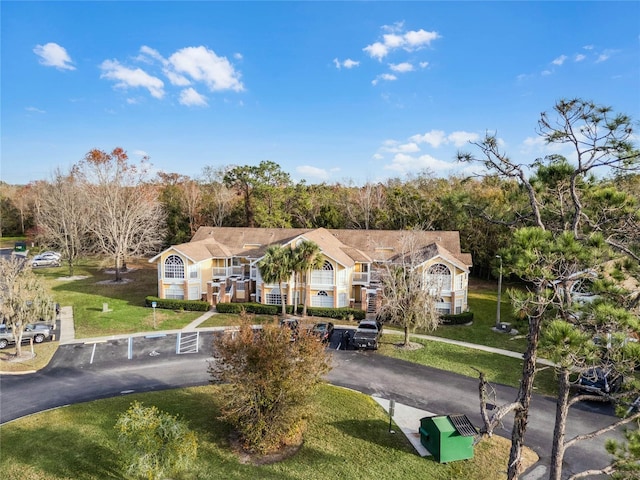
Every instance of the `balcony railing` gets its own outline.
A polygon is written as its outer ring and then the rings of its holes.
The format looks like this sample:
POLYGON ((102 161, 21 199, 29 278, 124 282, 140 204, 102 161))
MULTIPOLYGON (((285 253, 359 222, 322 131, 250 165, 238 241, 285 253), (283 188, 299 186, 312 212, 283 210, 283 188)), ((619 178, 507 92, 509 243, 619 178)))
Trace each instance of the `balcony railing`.
POLYGON ((368 284, 369 282, 369 277, 370 277, 368 272, 354 272, 353 275, 353 283, 364 284, 368 284))

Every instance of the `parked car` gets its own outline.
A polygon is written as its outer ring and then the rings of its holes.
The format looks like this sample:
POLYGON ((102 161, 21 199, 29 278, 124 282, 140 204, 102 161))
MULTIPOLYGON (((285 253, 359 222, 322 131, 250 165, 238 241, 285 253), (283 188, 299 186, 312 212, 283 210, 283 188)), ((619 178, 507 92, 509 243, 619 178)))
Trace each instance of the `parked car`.
POLYGON ((608 367, 593 367, 581 373, 578 379, 578 388, 581 392, 588 393, 592 393, 598 395, 607 395, 616 393, 621 389, 623 381, 623 376, 612 368, 608 367))
POLYGON ((59 260, 61 259, 61 254, 57 252, 51 251, 47 251, 40 253, 39 256, 46 257, 48 258, 49 257, 55 258, 59 260))
POLYGON ((60 266, 60 259, 50 255, 46 256, 41 255, 37 255, 32 259, 31 263, 32 267, 49 266, 60 266))
POLYGON ((285 318, 280 320, 280 326, 288 328, 291 330, 291 335, 290 340, 294 342, 297 338, 299 333, 299 324, 298 319, 294 318, 285 318))
MULTIPOLYGON (((33 339, 34 343, 41 343, 46 339, 51 337, 52 326, 46 323, 30 323, 25 326, 22 337, 22 343, 28 343, 33 339)), ((7 327, 4 323, 0 327, 0 349, 6 348, 9 344, 15 344, 16 341, 11 327, 7 327)))
POLYGON ((318 337, 318 339, 324 343, 328 343, 330 342, 334 332, 334 324, 330 322, 318 322, 312 327, 311 332, 314 335, 318 337))
POLYGON ((372 349, 377 350, 382 333, 382 322, 371 320, 362 320, 359 324, 352 338, 352 344, 358 349, 372 349))

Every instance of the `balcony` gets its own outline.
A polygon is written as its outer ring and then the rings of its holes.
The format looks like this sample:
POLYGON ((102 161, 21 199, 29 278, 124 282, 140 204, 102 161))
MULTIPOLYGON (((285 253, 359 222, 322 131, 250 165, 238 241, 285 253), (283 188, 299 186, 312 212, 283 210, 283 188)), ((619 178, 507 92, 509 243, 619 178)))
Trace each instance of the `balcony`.
POLYGON ((353 285, 354 284, 358 284, 365 285, 369 283, 369 280, 370 276, 368 272, 354 272, 352 278, 353 285))

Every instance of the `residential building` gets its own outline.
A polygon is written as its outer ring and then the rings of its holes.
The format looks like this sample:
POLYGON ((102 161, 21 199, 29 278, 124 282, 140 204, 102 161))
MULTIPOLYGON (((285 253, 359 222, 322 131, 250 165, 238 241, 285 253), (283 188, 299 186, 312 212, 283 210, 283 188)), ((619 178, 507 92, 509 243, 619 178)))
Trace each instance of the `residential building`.
POLYGON ((158 266, 158 298, 204 300, 213 306, 221 302, 255 302, 280 305, 283 295, 287 305, 302 304, 302 295, 307 295, 306 305, 321 307, 354 307, 374 313, 379 309, 381 300, 380 272, 385 264, 396 261, 407 252, 404 247, 408 235, 414 235, 414 248, 418 250, 426 286, 437 296, 437 310, 442 313, 460 313, 467 310, 467 299, 469 270, 472 265, 471 255, 460 251, 459 233, 451 231, 394 231, 372 230, 308 229, 221 227, 200 227, 190 242, 172 246, 148 260, 158 266), (297 278, 293 275, 283 285, 263 283, 257 265, 270 245, 276 244, 293 248, 304 240, 316 243, 321 249, 322 267, 309 273, 306 278, 297 278))

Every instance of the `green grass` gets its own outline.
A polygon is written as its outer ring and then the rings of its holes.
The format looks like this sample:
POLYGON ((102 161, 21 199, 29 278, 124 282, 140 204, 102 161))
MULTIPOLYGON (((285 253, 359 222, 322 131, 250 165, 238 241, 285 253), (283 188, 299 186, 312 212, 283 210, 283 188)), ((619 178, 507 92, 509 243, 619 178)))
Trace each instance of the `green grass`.
MULTIPOLYGON (((478 378, 478 373, 473 367, 485 373, 488 381, 518 388, 522 374, 522 360, 464 347, 439 342, 413 338, 412 341, 423 345, 423 348, 412 350, 404 350, 395 346, 403 338, 397 335, 385 334, 383 338, 379 349, 379 353, 393 357, 471 377, 478 378)), ((537 393, 548 395, 555 395, 556 389, 555 371, 551 368, 540 367, 535 379, 534 388, 537 393)))
MULTIPOLYGON (((197 328, 210 327, 234 326, 239 324, 239 314, 220 313, 211 316, 211 317, 200 324, 197 328)), ((248 314, 248 318, 251 324, 263 324, 273 322, 278 317, 269 315, 258 315, 248 314)))
MULTIPOLYGON (((490 282, 473 279, 470 284, 468 295, 468 305, 474 316, 472 325, 442 325, 432 332, 417 329, 415 333, 425 334, 504 349, 522 353, 526 350, 526 331, 521 331, 516 336, 503 333, 499 333, 492 330, 496 322, 497 298, 497 284, 490 282)), ((509 322, 513 325, 519 324, 513 315, 508 297, 505 293, 507 287, 503 285, 503 294, 501 298, 501 321, 509 322)))
MULTIPOLYGON (((70 274, 66 266, 54 268, 39 269, 33 270, 43 278, 55 301, 63 306, 72 306, 73 310, 76 338, 82 338, 131 333, 153 330, 154 326, 153 310, 144 306, 144 297, 157 294, 157 271, 143 261, 128 264, 131 271, 122 275, 129 282, 118 285, 102 283, 114 279, 114 274, 108 272, 110 266, 94 261, 81 262, 74 269, 74 277, 83 277, 76 279, 67 279, 70 274), (109 312, 103 312, 103 303, 108 305, 109 312)), ((156 326, 158 330, 178 329, 185 326, 202 314, 202 312, 185 312, 156 309, 156 326)))
POLYGON ((388 434, 388 417, 369 396, 335 387, 323 386, 317 395, 304 444, 295 456, 274 464, 258 466, 240 463, 229 444, 230 427, 216 419, 220 412, 216 393, 218 385, 124 396, 66 407, 22 419, 0 427, 3 446, 0 467, 6 480, 101 479, 123 478, 118 463, 118 449, 114 427, 117 416, 126 410, 132 401, 137 400, 148 406, 152 405, 182 418, 199 437, 198 457, 192 470, 173 480, 209 479, 242 480, 251 478, 270 479, 346 479, 379 478, 389 479, 484 480, 505 478, 504 472, 508 456, 508 444, 498 437, 475 446, 475 459, 440 465, 430 457, 420 459, 404 435, 388 434))

